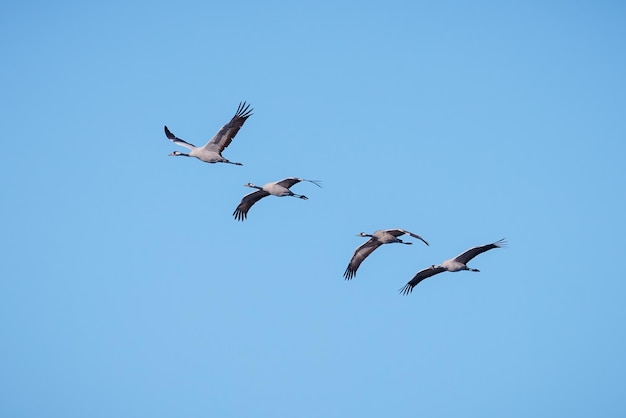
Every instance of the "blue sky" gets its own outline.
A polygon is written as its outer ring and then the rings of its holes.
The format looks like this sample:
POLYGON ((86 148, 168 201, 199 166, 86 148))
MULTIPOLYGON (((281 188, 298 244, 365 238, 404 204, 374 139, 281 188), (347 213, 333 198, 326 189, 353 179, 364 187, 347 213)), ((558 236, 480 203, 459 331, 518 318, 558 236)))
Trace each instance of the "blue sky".
POLYGON ((623 281, 626 111, 625 6, 619 2, 390 2, 365 4, 350 1, 282 2, 108 2, 104 4, 24 1, 0 5, 3 150, 0 167, 4 224, 0 269, 0 415, 8 417, 277 417, 415 417, 552 417, 625 416, 626 335, 623 281), (244 167, 166 156, 180 148, 165 139, 163 125, 195 145, 204 144, 233 114, 243 99, 256 109, 224 154, 244 167), (364 241, 356 233, 401 227, 424 237, 431 245, 384 245, 365 260, 352 282, 341 277, 354 249, 364 241), (292 189, 310 199, 266 198, 253 207, 244 223, 231 216, 249 182, 261 184, 291 176, 323 180, 323 189, 302 182, 292 189), (486 252, 469 263, 482 272, 445 273, 421 282, 407 298, 397 292, 420 269, 505 236, 509 247, 486 252))

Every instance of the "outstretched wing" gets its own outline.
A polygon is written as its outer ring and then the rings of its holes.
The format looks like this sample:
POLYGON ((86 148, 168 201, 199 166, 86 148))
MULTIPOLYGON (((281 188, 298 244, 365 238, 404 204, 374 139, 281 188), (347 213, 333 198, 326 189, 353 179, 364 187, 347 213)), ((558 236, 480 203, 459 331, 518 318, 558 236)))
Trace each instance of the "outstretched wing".
POLYGON ((444 267, 436 266, 431 266, 420 271, 400 290, 400 294, 407 295, 412 292, 413 288, 419 283, 423 280, 427 278, 445 271, 444 267))
POLYGON ((288 189, 294 185, 302 181, 304 181, 312 183, 316 185, 321 188, 321 181, 315 180, 309 180, 300 178, 290 177, 276 182, 276 184, 286 188, 288 189))
POLYGON ((370 255, 378 247, 383 244, 375 238, 370 238, 369 240, 357 248, 354 253, 344 273, 344 278, 348 280, 352 279, 355 275, 357 270, 364 259, 370 255))
POLYGON ((385 231, 392 235, 396 237, 400 236, 404 234, 407 234, 413 237, 422 241, 427 245, 429 245, 427 241, 425 240, 420 236, 411 232, 401 229, 392 229, 385 231))
POLYGON ((504 238, 496 242, 489 244, 481 246, 474 247, 457 256, 454 260, 464 264, 466 264, 472 259, 478 255, 491 249, 496 248, 501 248, 507 244, 504 238))
POLYGON ((235 210, 233 214, 236 220, 242 221, 247 218, 247 214, 250 208, 258 201, 264 197, 268 196, 270 194, 263 190, 258 190, 243 197, 241 201, 235 210))
POLYGON ((167 126, 164 126, 164 130, 167 138, 174 143, 178 145, 183 146, 187 148, 192 150, 196 148, 193 144, 187 142, 177 137, 169 130, 167 126))
POLYGON ((248 117, 252 115, 252 110, 246 102, 240 103, 236 113, 230 121, 220 129, 208 143, 204 147, 205 149, 221 153, 232 141, 248 117))

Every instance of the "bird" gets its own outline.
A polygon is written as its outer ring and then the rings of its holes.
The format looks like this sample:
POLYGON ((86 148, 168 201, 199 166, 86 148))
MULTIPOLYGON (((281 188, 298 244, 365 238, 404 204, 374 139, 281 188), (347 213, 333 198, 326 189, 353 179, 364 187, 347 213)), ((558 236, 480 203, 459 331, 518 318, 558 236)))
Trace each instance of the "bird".
POLYGON ((344 278, 348 280, 352 279, 355 275, 361 263, 376 249, 383 244, 396 243, 411 245, 411 242, 405 242, 398 238, 397 237, 407 234, 422 241, 427 245, 430 244, 420 236, 402 229, 388 229, 386 230, 376 230, 373 234, 369 234, 362 232, 356 235, 363 237, 370 237, 370 239, 356 249, 344 273, 344 278))
POLYGON ((303 181, 309 182, 321 187, 320 181, 316 180, 310 180, 293 177, 289 177, 278 181, 268 183, 261 187, 250 183, 244 184, 244 186, 257 189, 258 190, 243 197, 233 214, 234 218, 240 221, 244 221, 247 217, 247 213, 253 205, 261 199, 267 196, 272 195, 280 197, 289 196, 296 197, 305 200, 309 199, 306 196, 293 193, 290 189, 293 185, 303 181))
POLYGON ((432 265, 418 272, 404 287, 400 289, 400 294, 408 295, 418 283, 427 278, 445 271, 452 272, 456 272, 464 270, 479 272, 479 270, 467 266, 468 262, 478 255, 491 249, 504 247, 507 243, 504 238, 493 243, 471 248, 454 258, 446 260, 439 265, 432 265))
POLYGON ((222 156, 223 151, 232 141, 249 116, 251 116, 253 110, 245 101, 240 103, 236 112, 230 121, 226 124, 215 134, 211 140, 201 147, 197 147, 192 144, 177 137, 164 125, 165 134, 168 139, 176 144, 187 148, 191 150, 188 154, 177 151, 170 153, 169 156, 177 156, 194 157, 206 163, 215 163, 219 162, 243 166, 243 163, 230 161, 222 156))

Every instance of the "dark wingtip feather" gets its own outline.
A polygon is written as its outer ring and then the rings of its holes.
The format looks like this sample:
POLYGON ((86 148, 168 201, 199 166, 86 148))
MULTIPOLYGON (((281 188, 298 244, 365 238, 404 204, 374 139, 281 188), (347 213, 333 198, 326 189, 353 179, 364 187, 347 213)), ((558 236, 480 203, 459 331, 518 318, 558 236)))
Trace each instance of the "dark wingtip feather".
POLYGON ((168 127, 164 125, 164 130, 165 134, 168 139, 176 139, 175 135, 171 133, 171 132, 168 128, 168 127))
POLYGON ((239 221, 244 221, 247 217, 247 213, 244 212, 239 209, 236 209, 233 213, 234 218, 239 221))
POLYGON ((320 188, 322 188, 322 183, 324 183, 320 180, 313 180, 303 179, 301 180, 306 181, 314 184, 320 188))
POLYGON ((507 242, 505 238, 502 238, 494 243, 495 246, 501 248, 506 247, 508 244, 508 240, 507 242))
POLYGON ((405 295, 405 296, 411 293, 412 293, 413 287, 410 283, 407 283, 403 288, 399 289, 400 294, 405 295))
POLYGON ((345 271, 343 277, 344 275, 345 280, 350 280, 355 276, 356 272, 349 267, 347 267, 345 271))
POLYGON ((250 108, 250 104, 247 104, 245 100, 239 104, 236 114, 234 116, 239 117, 245 119, 252 115, 253 108, 250 108))

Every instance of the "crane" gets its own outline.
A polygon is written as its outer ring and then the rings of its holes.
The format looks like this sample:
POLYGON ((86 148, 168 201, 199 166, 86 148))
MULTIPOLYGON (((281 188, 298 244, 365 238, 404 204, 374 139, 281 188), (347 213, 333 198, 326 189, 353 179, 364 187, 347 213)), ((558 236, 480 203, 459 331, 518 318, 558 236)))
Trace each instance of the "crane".
POLYGON ((506 242, 504 238, 493 243, 471 248, 454 258, 446 260, 439 265, 432 265, 418 272, 400 291, 401 294, 407 295, 412 292, 414 287, 423 280, 434 275, 447 271, 450 272, 456 272, 464 270, 479 272, 479 270, 467 266, 468 262, 478 255, 489 250, 506 246, 506 242))
POLYGON ((370 239, 356 249, 344 273, 344 279, 349 280, 355 276, 357 270, 366 257, 368 257, 372 252, 383 244, 396 243, 411 245, 411 242, 405 242, 397 237, 407 234, 422 241, 427 245, 430 245, 420 236, 402 229, 389 229, 385 230, 376 230, 373 234, 369 234, 362 232, 356 235, 363 237, 370 237, 370 239))
POLYGON ((188 154, 177 151, 170 153, 169 156, 177 156, 194 157, 206 163, 215 163, 219 162, 237 165, 243 165, 239 162, 232 162, 222 156, 222 152, 232 141, 249 116, 252 116, 252 110, 247 102, 241 102, 235 114, 230 121, 219 130, 208 143, 201 147, 197 147, 190 143, 176 136, 164 125, 164 129, 166 137, 175 144, 185 147, 191 150, 188 154))
POLYGON ((251 183, 248 183, 243 186, 257 189, 258 190, 243 197, 233 214, 236 219, 242 221, 247 218, 247 214, 251 207, 262 198, 271 195, 279 197, 289 196, 307 200, 306 196, 293 193, 290 189, 293 185, 303 181, 309 182, 321 187, 320 181, 303 179, 294 177, 289 177, 279 181, 267 183, 263 186, 258 186, 251 183))

